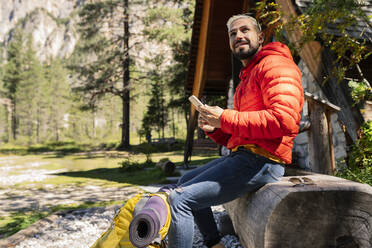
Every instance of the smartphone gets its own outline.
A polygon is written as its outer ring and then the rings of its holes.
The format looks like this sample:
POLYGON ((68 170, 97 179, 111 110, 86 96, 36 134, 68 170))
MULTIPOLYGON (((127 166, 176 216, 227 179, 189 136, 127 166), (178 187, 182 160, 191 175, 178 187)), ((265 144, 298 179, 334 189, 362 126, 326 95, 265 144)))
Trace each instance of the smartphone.
POLYGON ((192 94, 189 98, 189 101, 196 107, 200 107, 198 106, 204 105, 198 98, 193 95, 192 94))

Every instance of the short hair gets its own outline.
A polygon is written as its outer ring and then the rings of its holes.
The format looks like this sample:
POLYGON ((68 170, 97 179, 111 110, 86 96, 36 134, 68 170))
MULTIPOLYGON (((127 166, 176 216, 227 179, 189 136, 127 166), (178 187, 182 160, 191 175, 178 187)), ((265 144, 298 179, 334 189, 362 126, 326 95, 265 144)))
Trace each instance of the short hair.
POLYGON ((242 18, 249 19, 250 19, 256 27, 259 32, 263 31, 262 30, 260 23, 253 17, 252 18, 251 13, 246 13, 244 14, 240 14, 231 16, 227 22, 226 26, 227 24, 228 31, 230 31, 230 27, 233 22, 239 19, 244 19, 242 18))

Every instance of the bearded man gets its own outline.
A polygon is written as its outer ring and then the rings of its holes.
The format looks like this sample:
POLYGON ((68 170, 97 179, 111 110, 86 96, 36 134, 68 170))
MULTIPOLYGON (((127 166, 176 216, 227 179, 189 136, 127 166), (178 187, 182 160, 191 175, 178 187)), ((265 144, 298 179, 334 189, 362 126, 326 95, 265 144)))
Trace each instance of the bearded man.
POLYGON ((223 247, 212 212, 210 207, 231 201, 247 193, 258 189, 268 183, 279 181, 284 174, 284 164, 291 164, 293 140, 298 133, 302 107, 304 102, 303 90, 301 84, 301 72, 295 63, 287 46, 278 42, 273 42, 263 46, 264 36, 260 26, 256 19, 247 15, 237 15, 231 17, 227 22, 230 50, 244 64, 240 74, 241 81, 234 94, 234 109, 223 109, 217 106, 211 106, 205 105, 198 108, 199 114, 198 125, 214 141, 231 149, 232 154, 212 161, 184 175, 177 184, 177 188, 170 193, 169 198, 172 216, 170 229, 168 235, 168 247, 173 248, 191 248, 193 243, 194 222, 198 225, 207 247, 223 247))

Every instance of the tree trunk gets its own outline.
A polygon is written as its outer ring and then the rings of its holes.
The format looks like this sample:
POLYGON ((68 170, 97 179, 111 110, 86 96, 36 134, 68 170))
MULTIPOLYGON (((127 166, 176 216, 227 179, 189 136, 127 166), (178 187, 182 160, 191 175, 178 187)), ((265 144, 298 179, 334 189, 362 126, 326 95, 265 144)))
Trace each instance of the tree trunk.
POLYGON ((36 127, 36 142, 39 143, 40 143, 40 114, 41 116, 40 111, 40 107, 37 108, 36 127))
POLYGON ((26 123, 27 123, 27 129, 28 143, 30 146, 33 142, 33 139, 32 139, 34 127, 32 115, 31 110, 29 114, 29 118, 26 123))
POLYGON ((12 114, 11 109, 9 105, 7 106, 5 106, 6 123, 5 132, 6 130, 6 142, 9 142, 11 138, 11 112, 12 114))
POLYGON ((92 114, 93 118, 92 122, 93 134, 93 138, 96 138, 96 113, 95 109, 93 109, 93 113, 92 114))
POLYGON ((56 141, 57 143, 59 140, 59 132, 58 119, 56 121, 55 129, 55 133, 56 137, 55 135, 56 141))
MULTIPOLYGON (((172 114, 172 129, 173 137, 176 137, 175 130, 175 121, 174 108, 171 108, 172 114)), ((170 101, 173 101, 173 97, 171 98, 172 100, 170 101)))
POLYGON ((280 247, 297 248, 322 247, 334 247, 367 248, 372 247, 372 187, 370 186, 327 175, 314 174, 305 176, 311 179, 316 184, 310 185, 295 186, 289 181, 289 177, 284 177, 280 182, 268 184, 257 191, 248 194, 224 205, 233 223, 234 228, 244 248, 276 248, 280 247))
POLYGON ((129 35, 130 37, 129 28, 129 18, 128 9, 129 7, 128 0, 124 0, 124 55, 125 57, 123 63, 123 86, 122 105, 123 103, 122 124, 121 126, 122 130, 122 134, 120 148, 129 148, 130 131, 129 133, 130 127, 130 114, 129 116, 130 108, 130 94, 129 90, 130 78, 129 65, 130 67, 129 48, 129 35))
POLYGON ((17 127, 16 114, 16 104, 14 100, 12 100, 12 102, 11 107, 12 105, 11 112, 11 131, 12 137, 11 135, 11 140, 16 140, 17 136, 16 138, 17 129, 16 131, 17 127))

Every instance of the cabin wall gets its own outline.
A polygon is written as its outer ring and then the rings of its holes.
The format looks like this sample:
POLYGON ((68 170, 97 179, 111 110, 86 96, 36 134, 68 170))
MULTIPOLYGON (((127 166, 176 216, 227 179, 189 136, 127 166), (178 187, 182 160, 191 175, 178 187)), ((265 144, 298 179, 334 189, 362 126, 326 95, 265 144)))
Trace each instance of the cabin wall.
MULTIPOLYGON (((335 157, 336 165, 336 169, 344 165, 342 162, 346 156, 347 147, 344 133, 341 127, 339 122, 337 113, 333 113, 331 116, 333 131, 333 141, 335 157)), ((311 170, 311 166, 309 161, 308 140, 308 131, 300 133, 294 140, 293 155, 293 162, 303 169, 311 170)), ((298 65, 302 73, 302 85, 305 91, 313 94, 318 96, 323 99, 327 99, 325 95, 314 79, 312 75, 307 67, 303 61, 301 60, 298 65)), ((308 116, 307 102, 305 102, 302 113, 302 120, 308 116)))

